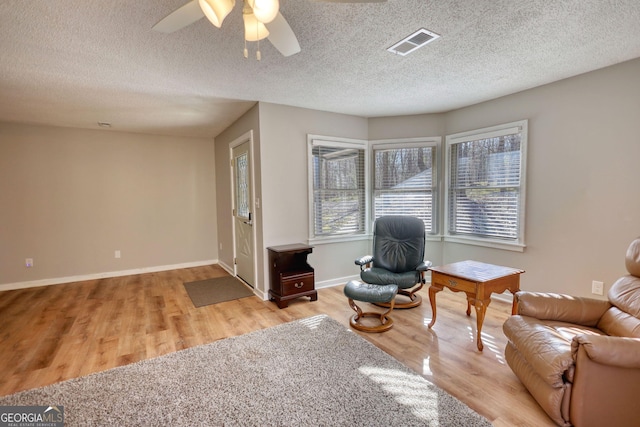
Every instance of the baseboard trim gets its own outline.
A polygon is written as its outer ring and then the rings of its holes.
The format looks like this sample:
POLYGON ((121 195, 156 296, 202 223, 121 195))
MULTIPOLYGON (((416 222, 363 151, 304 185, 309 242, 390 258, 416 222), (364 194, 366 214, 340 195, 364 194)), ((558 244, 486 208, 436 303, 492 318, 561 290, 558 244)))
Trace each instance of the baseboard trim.
POLYGON ((229 265, 222 261, 217 261, 218 265, 222 268, 228 273, 233 276, 235 276, 235 272, 233 267, 229 265))
POLYGON ((218 260, 205 260, 201 261, 192 262, 168 265, 148 267, 126 270, 90 274, 37 280, 4 284, 0 284, 0 291, 13 290, 75 282, 125 276, 139 274, 149 273, 210 265, 218 263, 218 260))
POLYGON ((513 302, 513 294, 505 292, 504 293, 496 294, 491 294, 491 299, 495 299, 495 300, 504 302, 510 304, 514 303, 513 302))
MULTIPOLYGON (((265 302, 268 298, 268 294, 256 286, 253 286, 252 288, 255 295, 257 296, 265 302)), ((222 261, 218 261, 218 265, 226 271, 226 272, 232 276, 235 276, 235 272, 233 267, 229 265, 222 261)))
POLYGON ((318 289, 327 288, 345 284, 351 280, 360 280, 358 275, 349 276, 331 279, 323 281, 315 281, 315 288, 318 289))

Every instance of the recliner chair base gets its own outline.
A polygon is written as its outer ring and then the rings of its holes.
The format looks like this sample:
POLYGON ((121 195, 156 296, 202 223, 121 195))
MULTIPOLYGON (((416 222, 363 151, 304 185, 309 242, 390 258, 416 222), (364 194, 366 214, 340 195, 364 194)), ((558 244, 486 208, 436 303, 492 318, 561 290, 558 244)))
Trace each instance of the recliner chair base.
MULTIPOLYGON (((399 309, 407 309, 416 307, 422 304, 422 296, 416 293, 421 287, 413 291, 403 290, 398 290, 398 295, 402 295, 410 299, 408 300, 410 301, 404 302, 407 299, 403 298, 399 302, 397 295, 394 301, 394 308, 399 309)), ((390 303, 376 303, 374 304, 383 307, 388 308, 390 305, 390 303)))
MULTIPOLYGON (((393 319, 387 315, 391 310, 383 313, 367 312, 362 312, 360 309, 360 312, 355 314, 351 317, 349 322, 351 327, 358 330, 365 332, 372 332, 376 333, 383 332, 390 330, 393 326, 393 319), (366 317, 374 317, 380 319, 380 325, 374 326, 368 326, 361 323, 360 320, 366 317)), ((353 306, 357 307, 353 301, 354 300, 350 300, 350 306, 353 302, 352 309, 353 306)))

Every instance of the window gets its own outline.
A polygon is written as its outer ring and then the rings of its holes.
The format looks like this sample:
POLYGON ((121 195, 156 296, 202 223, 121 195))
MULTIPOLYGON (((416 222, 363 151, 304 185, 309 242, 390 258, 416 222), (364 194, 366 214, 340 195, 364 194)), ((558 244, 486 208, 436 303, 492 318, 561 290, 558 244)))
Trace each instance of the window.
POLYGON ((437 192, 437 147, 440 142, 440 138, 431 138, 427 140, 403 140, 391 142, 374 142, 372 146, 373 152, 373 213, 374 219, 384 215, 410 215, 418 217, 424 221, 426 233, 435 234, 437 230, 434 209, 437 192))
POLYGON ((364 235, 366 231, 367 204, 366 185, 365 186, 367 142, 363 141, 324 137, 309 135, 308 139, 309 155, 309 182, 310 192, 313 196, 310 200, 310 239, 364 235))
POLYGON ((445 240, 490 246, 522 251, 524 247, 524 217, 527 120, 489 128, 447 136, 446 169, 447 196, 446 207, 446 233, 445 240))

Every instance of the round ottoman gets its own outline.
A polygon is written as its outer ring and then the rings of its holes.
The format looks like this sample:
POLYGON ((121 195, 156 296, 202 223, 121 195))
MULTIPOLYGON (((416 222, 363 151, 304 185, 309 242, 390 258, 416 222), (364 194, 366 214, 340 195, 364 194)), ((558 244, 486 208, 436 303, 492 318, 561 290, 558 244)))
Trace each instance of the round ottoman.
POLYGON ((344 292, 348 299, 350 307, 356 312, 350 319, 350 324, 352 328, 365 332, 383 332, 389 330, 393 325, 393 320, 389 315, 393 309, 395 297, 399 289, 396 284, 379 285, 363 283, 355 280, 351 280, 345 285, 344 292), (356 305, 355 301, 371 303, 389 303, 388 310, 382 313, 374 312, 364 312, 356 305), (379 318, 380 324, 372 326, 362 324, 361 319, 367 317, 372 317, 379 318))

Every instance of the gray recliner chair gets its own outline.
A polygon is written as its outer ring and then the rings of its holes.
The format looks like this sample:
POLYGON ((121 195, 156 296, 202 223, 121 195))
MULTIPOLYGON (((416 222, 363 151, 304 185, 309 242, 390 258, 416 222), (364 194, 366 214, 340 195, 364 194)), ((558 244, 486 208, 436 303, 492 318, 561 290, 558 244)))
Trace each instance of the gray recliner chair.
MULTIPOLYGON (((420 305, 422 301, 422 297, 416 293, 425 285, 425 275, 432 263, 424 260, 425 242, 425 229, 424 222, 417 217, 399 215, 378 217, 374 225, 373 248, 372 255, 364 256, 355 260, 355 264, 361 267, 360 277, 365 283, 377 285, 384 285, 393 284, 398 286, 398 292, 395 301, 395 308, 411 308, 420 305)), ((375 303, 378 305, 388 307, 389 303, 375 303)))

